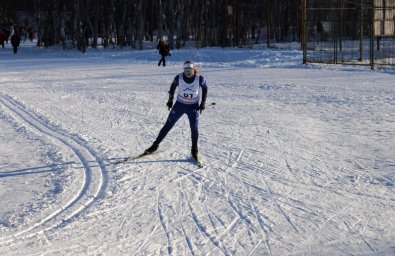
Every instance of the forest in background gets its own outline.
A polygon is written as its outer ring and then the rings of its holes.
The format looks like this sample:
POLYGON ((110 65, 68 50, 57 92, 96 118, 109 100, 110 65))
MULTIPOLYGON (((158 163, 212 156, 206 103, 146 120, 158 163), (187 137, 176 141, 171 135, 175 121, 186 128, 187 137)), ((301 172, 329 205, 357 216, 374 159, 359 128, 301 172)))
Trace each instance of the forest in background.
POLYGON ((300 41, 301 29, 301 0, 280 0, 276 1, 262 0, 137 0, 22 0, 16 1, 0 0, 0 25, 7 26, 33 27, 37 33, 37 46, 47 46, 63 43, 68 40, 73 42, 73 46, 84 52, 87 46, 95 48, 99 45, 107 47, 112 43, 121 46, 143 49, 143 41, 153 41, 163 36, 167 39, 171 48, 181 48, 190 40, 196 43, 196 47, 218 46, 225 47, 244 47, 261 42, 265 42, 269 45, 271 41, 279 42, 286 41, 300 41))

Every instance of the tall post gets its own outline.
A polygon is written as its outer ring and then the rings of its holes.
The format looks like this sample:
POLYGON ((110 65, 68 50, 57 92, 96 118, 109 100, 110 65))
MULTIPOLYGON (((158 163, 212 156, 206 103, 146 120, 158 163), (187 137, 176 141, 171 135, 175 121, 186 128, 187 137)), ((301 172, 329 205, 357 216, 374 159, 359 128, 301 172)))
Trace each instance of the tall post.
POLYGON ((340 21, 340 31, 339 48, 341 53, 342 51, 343 43, 342 45, 343 37, 343 12, 344 4, 344 0, 341 0, 340 21))
POLYGON ((208 2, 209 1, 205 0, 204 7, 204 21, 205 19, 203 30, 203 36, 202 45, 203 47, 207 47, 208 43, 208 28, 209 24, 208 11, 208 2))
POLYGON ((307 6, 306 1, 308 0, 302 0, 302 40, 303 58, 303 64, 306 64, 307 62, 307 20, 306 22, 307 14, 307 6))
POLYGON ((338 31, 339 23, 337 18, 334 22, 334 64, 338 64, 338 31))
POLYGON ((372 7, 371 16, 371 28, 370 45, 370 62, 371 68, 373 71, 374 67, 374 46, 375 28, 375 0, 372 0, 372 4, 371 9, 372 7))
POLYGON ((235 47, 235 39, 236 41, 235 36, 235 1, 237 0, 233 0, 232 7, 232 18, 231 16, 232 20, 232 46, 235 47))
POLYGON ((364 11, 363 0, 360 0, 360 40, 359 55, 359 61, 362 61, 363 59, 363 36, 364 18, 363 13, 364 11))
POLYGON ((267 30, 267 47, 270 48, 270 32, 271 34, 270 27, 270 21, 271 23, 270 16, 270 0, 266 0, 267 5, 266 10, 267 8, 267 20, 266 24, 267 30))

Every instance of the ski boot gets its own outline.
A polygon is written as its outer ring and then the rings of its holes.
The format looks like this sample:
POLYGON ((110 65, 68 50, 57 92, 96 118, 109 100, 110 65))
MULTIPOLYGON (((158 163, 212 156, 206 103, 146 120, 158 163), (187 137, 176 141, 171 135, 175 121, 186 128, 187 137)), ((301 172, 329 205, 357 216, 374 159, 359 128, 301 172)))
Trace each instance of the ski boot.
POLYGON ((149 147, 149 148, 144 151, 144 154, 151 154, 155 152, 158 148, 159 147, 159 143, 155 142, 149 147))
POLYGON ((197 161, 199 161, 198 147, 192 147, 191 150, 192 157, 197 161))

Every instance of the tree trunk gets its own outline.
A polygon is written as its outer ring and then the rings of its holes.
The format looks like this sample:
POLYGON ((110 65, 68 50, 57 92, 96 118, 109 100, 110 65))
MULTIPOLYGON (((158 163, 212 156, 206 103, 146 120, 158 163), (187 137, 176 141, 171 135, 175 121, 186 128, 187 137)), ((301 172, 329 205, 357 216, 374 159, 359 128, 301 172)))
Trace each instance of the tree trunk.
POLYGON ((144 30, 144 5, 143 5, 145 1, 143 0, 138 0, 136 12, 137 12, 137 33, 138 49, 142 50, 143 48, 144 30))
POLYGON ((163 31, 165 20, 164 12, 162 2, 162 0, 158 0, 158 18, 158 39, 164 38, 163 37, 163 31))
MULTIPOLYGON (((116 42, 121 46, 130 45, 139 49, 143 49, 143 40, 153 41, 156 35, 160 38, 167 34, 170 47, 181 48, 191 38, 196 42, 196 47, 215 46, 237 46, 254 42, 258 43, 261 37, 262 26, 266 25, 267 29, 268 46, 273 36, 278 42, 289 39, 297 40, 301 33, 301 23, 299 19, 301 15, 300 1, 294 0, 283 0, 273 1, 251 0, 247 1, 235 0, 126 0, 28 0, 22 0, 11 3, 10 1, 0 0, 1 21, 6 22, 14 19, 13 14, 17 8, 23 9, 27 6, 33 6, 34 12, 38 26, 38 46, 44 44, 49 46, 65 39, 65 28, 64 24, 72 23, 70 32, 79 49, 84 50, 88 41, 87 37, 92 38, 92 47, 97 47, 99 37, 103 38, 102 44, 106 47, 116 38, 116 42), (68 20, 70 15, 73 20, 68 20)), ((355 12, 351 12, 348 18, 356 20, 360 17, 355 12)))
POLYGON ((184 1, 180 0, 178 0, 177 3, 177 7, 176 26, 176 33, 177 37, 176 42, 176 47, 177 49, 181 48, 182 41, 183 35, 183 30, 182 23, 184 15, 184 1))
POLYGON ((176 17, 178 12, 177 7, 176 0, 169 0, 169 13, 167 21, 168 21, 168 43, 170 48, 173 49, 174 47, 174 38, 176 27, 176 17))

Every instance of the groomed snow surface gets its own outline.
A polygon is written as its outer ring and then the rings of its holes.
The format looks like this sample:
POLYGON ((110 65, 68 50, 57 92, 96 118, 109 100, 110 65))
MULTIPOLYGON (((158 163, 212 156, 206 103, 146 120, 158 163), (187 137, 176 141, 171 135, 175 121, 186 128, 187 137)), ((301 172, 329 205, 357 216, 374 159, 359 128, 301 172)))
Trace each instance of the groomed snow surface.
POLYGON ((395 72, 382 70, 373 71, 366 67, 315 65, 302 65, 300 50, 256 48, 252 49, 224 49, 218 48, 173 50, 166 67, 157 67, 159 56, 155 48, 140 51, 128 49, 90 49, 84 54, 71 50, 65 51, 56 48, 40 49, 31 44, 23 44, 15 56, 8 44, 0 53, 0 255, 215 255, 395 255, 395 72), (190 130, 187 116, 182 117, 160 146, 158 154, 120 164, 114 164, 126 157, 138 155, 154 141, 168 114, 166 103, 171 82, 187 58, 195 61, 209 86, 207 107, 200 117, 200 151, 206 166, 200 169, 190 160, 190 130))

